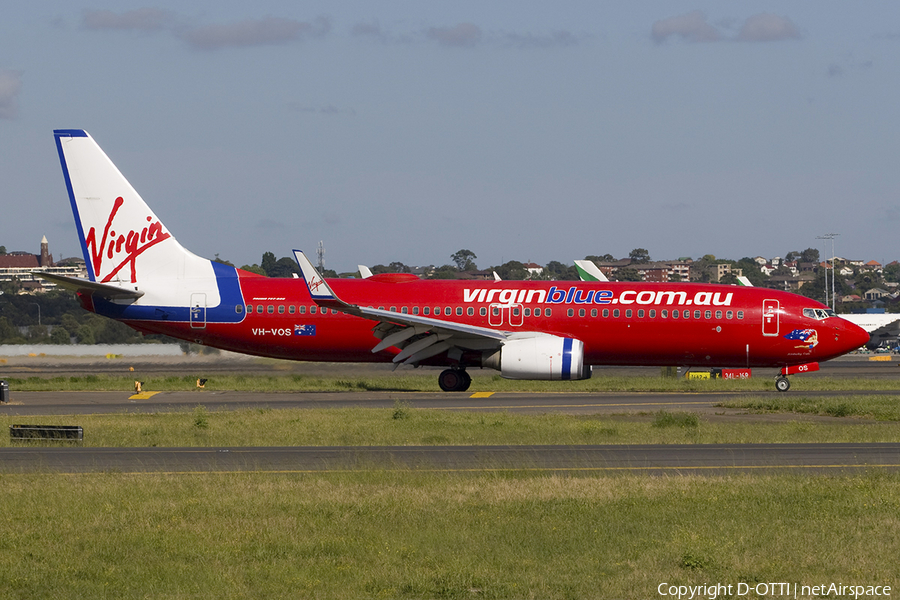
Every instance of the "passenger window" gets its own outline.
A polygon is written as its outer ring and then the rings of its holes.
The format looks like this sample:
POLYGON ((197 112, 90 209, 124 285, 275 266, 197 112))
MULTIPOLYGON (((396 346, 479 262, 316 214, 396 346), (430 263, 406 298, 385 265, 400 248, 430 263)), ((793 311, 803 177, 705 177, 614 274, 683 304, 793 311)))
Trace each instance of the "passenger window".
POLYGON ((722 312, 721 310, 717 310, 716 313, 716 318, 717 320, 721 320, 722 318, 722 312))
POLYGON ((474 316, 474 308, 472 307, 468 307, 467 310, 467 315, 470 316, 474 316))
POLYGON ((625 317, 627 318, 631 318, 633 314, 632 309, 627 309, 625 312, 625 317))
POLYGON ((673 310, 672 313, 672 318, 674 319, 678 319, 679 317, 679 311, 677 310, 673 310))
POLYGON ((569 308, 567 311, 567 316, 569 317, 573 317, 574 315, 574 309, 569 308))
POLYGON ((527 317, 531 316, 531 309, 529 308, 524 308, 524 316, 527 317))
POLYGON ((404 314, 408 314, 408 307, 402 307, 401 309, 401 313, 404 314))
POLYGON ((598 313, 597 309, 592 309, 591 312, 591 317, 597 317, 598 313))
POLYGON ((479 309, 479 313, 482 317, 487 315, 487 310, 484 306, 479 309))
POLYGON ((397 312, 397 310, 395 306, 391 306, 389 310, 391 311, 389 312, 397 312))
POLYGON ((744 311, 737 311, 737 319, 742 320, 744 317, 744 311))
POLYGON ((643 309, 639 309, 638 312, 638 318, 644 318, 644 314, 645 314, 643 309))
POLYGON ((618 309, 614 309, 613 312, 613 316, 614 318, 618 318, 620 315, 620 310, 618 309))
POLYGON ((585 315, 585 309, 579 309, 579 317, 584 317, 585 315))
POLYGON ((278 312, 279 314, 283 314, 285 313, 285 309, 284 305, 279 305, 278 308, 278 312))
POLYGON ((726 310, 726 319, 730 319, 729 320, 733 318, 734 314, 732 310, 728 310, 727 312, 726 310))
POLYGON ((662 310, 661 311, 661 318, 665 319, 668 318, 668 310, 664 309, 662 310))
POLYGON ((696 319, 700 319, 701 317, 701 311, 699 310, 695 310, 694 313, 694 318, 696 319))
POLYGON ((448 306, 449 307, 445 307, 444 314, 447 316, 451 316, 452 314, 452 308, 448 306))
POLYGON ((304 306, 300 305, 298 310, 299 314, 306 314, 306 306, 304 306))
POLYGON ((289 314, 295 314, 295 309, 297 308, 293 305, 288 306, 288 310, 289 314))
POLYGON ((419 313, 419 308, 420 307, 417 306, 413 307, 412 314, 414 315, 418 315, 419 313))
POLYGON ((316 307, 315 305, 310 307, 310 314, 317 314, 317 305, 316 307))
POLYGON ((710 310, 706 310, 704 314, 705 319, 711 319, 712 317, 712 311, 710 310))
POLYGON ((546 317, 550 317, 552 314, 552 309, 550 308, 546 308, 544 311, 544 313, 546 317))
POLYGON ((609 316, 609 309, 603 309, 602 314, 602 315, 604 318, 608 318, 609 316))
POLYGON ((653 309, 652 308, 649 312, 649 316, 651 319, 656 317, 656 311, 653 309))
POLYGON ((263 305, 257 305, 256 310, 257 314, 262 314, 264 310, 264 309, 263 305))
POLYGON ((521 311, 519 307, 514 307, 512 310, 513 316, 519 316, 521 311))
POLYGON ((236 305, 235 308, 235 310, 237 314, 241 314, 243 311, 243 305, 236 305))
POLYGON ((462 307, 456 307, 456 314, 457 316, 461 316, 463 315, 463 311, 462 307))
POLYGON ((248 314, 253 312, 253 306, 252 304, 248 304, 246 308, 248 314))
POLYGON ((534 311, 534 316, 536 317, 540 317, 541 315, 541 308, 535 308, 534 311))
POLYGON ((491 309, 493 317, 494 316, 498 316, 500 313, 500 311, 498 307, 495 306, 491 309))
POLYGON ((423 315, 427 316, 430 315, 430 307, 426 307, 428 306, 424 307, 423 308, 423 315))

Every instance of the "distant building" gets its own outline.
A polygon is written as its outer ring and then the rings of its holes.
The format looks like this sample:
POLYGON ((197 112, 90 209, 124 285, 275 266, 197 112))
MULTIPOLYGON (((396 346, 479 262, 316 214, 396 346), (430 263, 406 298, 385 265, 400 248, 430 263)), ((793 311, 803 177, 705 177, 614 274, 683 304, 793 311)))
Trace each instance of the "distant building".
POLYGON ((538 277, 542 275, 543 271, 543 267, 535 263, 532 262, 528 262, 523 265, 525 269, 529 274, 529 277, 538 277))
POLYGON ((87 278, 87 272, 84 260, 79 258, 70 258, 54 263, 52 255, 49 251, 49 244, 45 236, 41 240, 39 255, 20 251, 11 252, 5 255, 0 255, 0 282, 15 282, 21 287, 20 293, 38 293, 56 289, 56 284, 41 279, 34 274, 43 272, 72 277, 87 278))
POLYGON ((880 288, 873 288, 867 291, 866 291, 864 295, 866 300, 873 301, 880 300, 889 295, 889 292, 880 288))

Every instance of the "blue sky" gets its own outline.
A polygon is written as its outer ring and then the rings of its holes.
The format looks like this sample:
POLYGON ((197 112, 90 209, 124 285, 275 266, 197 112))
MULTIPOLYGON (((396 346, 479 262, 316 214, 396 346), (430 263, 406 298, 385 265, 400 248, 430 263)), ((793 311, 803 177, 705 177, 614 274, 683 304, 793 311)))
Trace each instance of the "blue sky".
POLYGON ((900 109, 900 6, 893 2, 670 2, 302 2, 12 3, 0 23, 0 245, 35 252, 45 234, 56 257, 80 254, 52 137, 55 127, 88 130, 184 246, 204 256, 254 264, 266 249, 286 257, 294 247, 312 252, 322 239, 328 268, 349 272, 359 263, 447 264, 456 249, 471 249, 482 268, 510 260, 545 262, 609 253, 620 258, 636 247, 648 248, 652 258, 774 256, 825 244, 815 236, 835 232, 837 255, 880 262, 900 259, 900 109))

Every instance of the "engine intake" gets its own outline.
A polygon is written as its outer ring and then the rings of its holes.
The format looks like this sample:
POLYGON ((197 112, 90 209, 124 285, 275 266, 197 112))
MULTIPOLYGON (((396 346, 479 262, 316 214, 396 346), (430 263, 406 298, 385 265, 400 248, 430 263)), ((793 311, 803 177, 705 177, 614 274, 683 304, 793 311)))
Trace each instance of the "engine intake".
POLYGON ((584 345, 580 340, 545 334, 539 334, 528 338, 511 339, 505 342, 500 349, 483 355, 482 366, 499 370, 502 377, 510 379, 537 380, 575 380, 591 378, 591 365, 584 365, 584 345))

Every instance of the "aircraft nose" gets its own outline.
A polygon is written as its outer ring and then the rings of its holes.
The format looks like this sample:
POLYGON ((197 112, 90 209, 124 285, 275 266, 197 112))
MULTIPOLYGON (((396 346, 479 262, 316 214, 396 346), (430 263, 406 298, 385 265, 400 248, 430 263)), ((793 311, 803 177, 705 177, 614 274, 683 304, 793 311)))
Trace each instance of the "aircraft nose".
POLYGON ((862 328, 851 322, 843 320, 839 335, 842 345, 846 345, 846 352, 862 347, 870 341, 870 334, 862 328))

